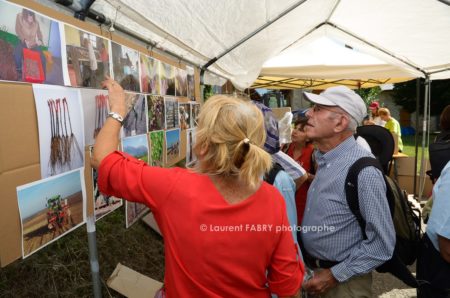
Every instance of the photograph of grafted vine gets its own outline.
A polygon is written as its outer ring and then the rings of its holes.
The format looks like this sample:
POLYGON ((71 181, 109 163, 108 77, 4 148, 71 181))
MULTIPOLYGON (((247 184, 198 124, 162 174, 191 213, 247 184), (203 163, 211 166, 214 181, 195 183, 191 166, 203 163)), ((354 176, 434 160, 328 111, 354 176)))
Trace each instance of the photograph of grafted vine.
POLYGON ((86 89, 80 89, 81 99, 83 111, 84 125, 85 145, 93 145, 96 137, 98 133, 103 126, 106 120, 108 112, 108 93, 106 90, 86 89))
POLYGON ((41 174, 43 178, 66 172, 75 169, 83 167, 84 163, 84 148, 85 144, 82 117, 81 103, 79 90, 56 86, 44 85, 33 85, 33 89, 35 100, 38 119, 39 135, 41 174))

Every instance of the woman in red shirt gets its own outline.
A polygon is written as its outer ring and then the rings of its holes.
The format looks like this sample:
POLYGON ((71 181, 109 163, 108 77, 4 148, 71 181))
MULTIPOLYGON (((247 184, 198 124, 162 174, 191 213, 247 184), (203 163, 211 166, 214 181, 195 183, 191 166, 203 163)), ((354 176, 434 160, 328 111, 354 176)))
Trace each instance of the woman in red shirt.
POLYGON ((192 169, 150 167, 128 155, 117 151, 121 121, 126 113, 124 92, 118 83, 110 79, 104 82, 109 91, 110 110, 114 112, 107 120, 97 137, 94 148, 92 166, 98 168, 100 192, 146 204, 152 211, 164 237, 165 245, 165 294, 169 297, 270 297, 271 292, 281 297, 298 297, 305 268, 299 259, 288 222, 284 200, 276 189, 260 179, 271 166, 271 158, 262 148, 265 139, 264 120, 260 111, 252 104, 229 96, 219 95, 211 97, 204 105, 200 113, 194 150, 199 163, 192 169))
POLYGON ((299 116, 295 122, 295 127, 291 136, 292 142, 289 146, 286 153, 302 166, 308 174, 308 180, 300 186, 296 193, 296 205, 297 209, 298 225, 301 225, 306 204, 307 194, 310 184, 314 178, 315 168, 316 167, 313 156, 314 148, 313 144, 307 139, 305 131, 305 126, 307 122, 307 118, 305 117, 299 116))

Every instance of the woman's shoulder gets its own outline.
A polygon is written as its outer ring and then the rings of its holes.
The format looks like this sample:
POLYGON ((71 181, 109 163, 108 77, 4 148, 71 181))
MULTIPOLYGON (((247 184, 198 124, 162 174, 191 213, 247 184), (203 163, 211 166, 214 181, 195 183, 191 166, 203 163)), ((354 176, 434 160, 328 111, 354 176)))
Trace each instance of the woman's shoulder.
MULTIPOLYGON (((257 195, 268 203, 273 206, 278 205, 282 205, 284 201, 284 200, 279 190, 274 186, 264 181, 263 181, 259 189, 256 194, 257 195)), ((283 172, 284 174, 284 171, 279 172, 283 172)))

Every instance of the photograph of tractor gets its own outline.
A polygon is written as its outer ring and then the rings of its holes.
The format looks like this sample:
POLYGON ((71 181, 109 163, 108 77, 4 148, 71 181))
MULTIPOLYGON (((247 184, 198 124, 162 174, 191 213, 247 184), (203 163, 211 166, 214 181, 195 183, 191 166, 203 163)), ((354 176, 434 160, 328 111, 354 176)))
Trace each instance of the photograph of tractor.
POLYGON ((73 221, 71 215, 70 209, 68 204, 67 199, 62 199, 61 195, 55 195, 47 199, 46 208, 47 206, 47 225, 48 229, 55 232, 59 234, 69 229, 73 226, 73 221))

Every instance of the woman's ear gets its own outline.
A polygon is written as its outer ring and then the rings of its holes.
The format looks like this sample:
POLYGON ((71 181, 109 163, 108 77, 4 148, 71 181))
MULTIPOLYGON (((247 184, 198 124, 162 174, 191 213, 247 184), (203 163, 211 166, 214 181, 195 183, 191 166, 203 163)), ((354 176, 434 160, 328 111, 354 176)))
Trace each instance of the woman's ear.
POLYGON ((208 143, 204 142, 206 143, 204 143, 201 145, 199 155, 201 156, 205 156, 207 154, 208 150, 208 143))

